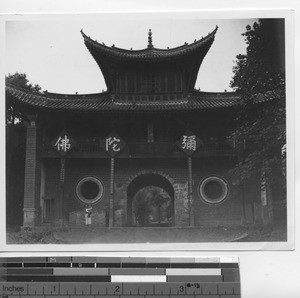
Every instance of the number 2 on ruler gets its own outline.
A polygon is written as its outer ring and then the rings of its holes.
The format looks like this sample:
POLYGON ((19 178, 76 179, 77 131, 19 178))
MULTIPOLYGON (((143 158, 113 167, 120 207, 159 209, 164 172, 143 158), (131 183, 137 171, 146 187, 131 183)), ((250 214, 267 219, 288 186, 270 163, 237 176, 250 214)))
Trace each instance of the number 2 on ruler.
POLYGON ((115 285, 115 289, 114 293, 119 293, 120 288, 121 287, 117 285, 116 287, 115 285))

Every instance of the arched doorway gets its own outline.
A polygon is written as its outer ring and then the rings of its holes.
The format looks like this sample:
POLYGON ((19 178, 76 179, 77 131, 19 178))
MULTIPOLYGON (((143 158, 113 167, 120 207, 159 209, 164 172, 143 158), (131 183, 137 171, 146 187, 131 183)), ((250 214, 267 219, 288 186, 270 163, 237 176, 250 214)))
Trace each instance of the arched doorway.
POLYGON ((172 185, 168 179, 161 175, 153 173, 145 173, 147 174, 142 174, 132 180, 127 189, 127 220, 128 226, 145 227, 164 227, 172 226, 174 222, 174 190, 172 185))

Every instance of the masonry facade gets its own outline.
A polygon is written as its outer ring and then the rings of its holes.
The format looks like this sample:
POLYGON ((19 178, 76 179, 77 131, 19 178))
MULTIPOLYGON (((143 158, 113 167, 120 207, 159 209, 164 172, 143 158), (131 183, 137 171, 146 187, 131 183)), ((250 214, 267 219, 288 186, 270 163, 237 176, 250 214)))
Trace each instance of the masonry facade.
POLYGON ((272 204, 269 193, 262 197, 260 179, 247 185, 229 172, 239 160, 239 149, 227 138, 233 128, 240 98, 238 94, 230 92, 218 93, 199 92, 194 89, 199 69, 214 40, 217 29, 194 43, 171 49, 158 49, 153 46, 151 30, 149 31, 147 48, 135 51, 106 46, 95 41, 81 31, 85 44, 101 70, 107 86, 107 91, 97 94, 70 95, 45 92, 41 94, 29 92, 8 84, 6 90, 8 96, 12 96, 28 117, 23 214, 23 227, 49 223, 68 223, 73 226, 85 224, 85 209, 92 206, 92 225, 103 227, 183 227, 228 226, 259 221, 272 222, 272 204))

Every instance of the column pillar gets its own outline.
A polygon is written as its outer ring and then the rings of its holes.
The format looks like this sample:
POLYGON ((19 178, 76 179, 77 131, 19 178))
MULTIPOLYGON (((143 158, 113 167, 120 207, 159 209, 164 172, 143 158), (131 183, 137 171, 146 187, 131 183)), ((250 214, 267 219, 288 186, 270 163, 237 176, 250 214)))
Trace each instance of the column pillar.
POLYGON ((271 171, 266 165, 265 162, 263 165, 261 179, 261 194, 262 214, 262 218, 263 224, 268 224, 272 225, 273 223, 273 202, 271 186, 270 184, 272 172, 271 171))
POLYGON ((39 217, 40 217, 39 198, 40 178, 39 174, 40 164, 38 157, 38 134, 36 124, 36 116, 29 116, 30 123, 28 127, 27 127, 26 146, 25 171, 24 190, 23 222, 23 227, 34 227, 40 222, 39 217))

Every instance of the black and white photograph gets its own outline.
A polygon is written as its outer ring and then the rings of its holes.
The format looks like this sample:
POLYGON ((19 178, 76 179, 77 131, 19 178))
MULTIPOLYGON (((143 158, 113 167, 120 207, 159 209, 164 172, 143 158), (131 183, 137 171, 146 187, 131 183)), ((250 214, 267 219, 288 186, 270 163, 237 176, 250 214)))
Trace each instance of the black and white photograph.
POLYGON ((254 243, 264 250, 263 244, 289 243, 289 226, 293 230, 293 224, 288 215, 293 205, 293 197, 289 195, 287 162, 287 104, 294 99, 287 96, 287 17, 261 17, 259 13, 239 18, 204 17, 196 13, 150 13, 122 14, 113 13, 70 16, 57 15, 27 18, 15 17, 5 21, 5 89, 6 201, 3 213, 5 219, 6 245, 57 245, 58 249, 64 245, 111 245, 117 244, 168 245, 169 249, 185 243, 185 248, 203 249, 207 243, 214 250, 221 242, 240 249, 254 243))

